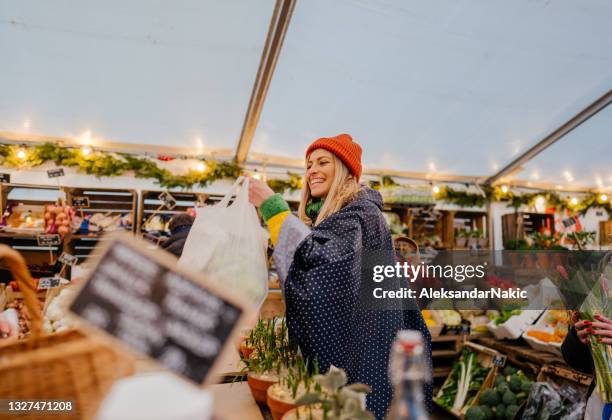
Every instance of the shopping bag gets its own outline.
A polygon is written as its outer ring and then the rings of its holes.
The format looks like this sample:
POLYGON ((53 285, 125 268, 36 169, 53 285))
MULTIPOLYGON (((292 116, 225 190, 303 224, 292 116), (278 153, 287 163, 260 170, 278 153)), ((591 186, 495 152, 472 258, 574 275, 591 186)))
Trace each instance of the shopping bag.
POLYGON ((186 240, 179 264, 189 269, 202 272, 206 278, 241 296, 258 305, 262 304, 268 292, 268 276, 266 252, 268 243, 268 233, 261 225, 256 209, 249 201, 248 196, 249 179, 240 177, 234 184, 226 196, 217 204, 196 209, 196 218, 186 240), (238 190, 232 205, 228 204, 237 189, 238 190))

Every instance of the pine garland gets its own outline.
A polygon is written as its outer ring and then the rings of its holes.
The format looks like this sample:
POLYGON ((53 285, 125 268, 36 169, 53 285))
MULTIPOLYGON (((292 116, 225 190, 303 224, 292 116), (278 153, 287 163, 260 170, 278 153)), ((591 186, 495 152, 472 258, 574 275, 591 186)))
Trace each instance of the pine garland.
POLYGON ((52 143, 45 143, 38 145, 24 147, 4 144, 0 145, 0 165, 18 169, 24 169, 39 166, 47 162, 52 162, 57 166, 76 168, 78 172, 99 177, 107 177, 120 176, 128 172, 132 172, 136 178, 153 179, 162 187, 170 189, 188 189, 196 185, 204 187, 217 180, 225 178, 237 178, 242 172, 242 168, 234 162, 207 160, 201 160, 206 165, 204 171, 189 170, 186 174, 176 175, 167 169, 159 167, 155 161, 149 158, 135 156, 123 153, 113 153, 98 151, 85 155, 79 148, 71 148, 52 143), (25 153, 21 158, 18 154, 19 152, 25 153))
POLYGON ((292 172, 288 172, 289 179, 271 179, 266 182, 271 188, 274 192, 283 194, 287 189, 292 192, 302 188, 302 179, 301 175, 292 172))

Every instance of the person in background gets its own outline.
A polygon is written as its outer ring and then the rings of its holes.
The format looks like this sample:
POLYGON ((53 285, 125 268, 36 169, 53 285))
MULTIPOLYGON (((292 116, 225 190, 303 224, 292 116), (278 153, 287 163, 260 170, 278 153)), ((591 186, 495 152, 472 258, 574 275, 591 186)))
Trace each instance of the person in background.
MULTIPOLYGON (((392 398, 392 390, 388 376, 390 350, 398 331, 407 329, 416 330, 422 334, 428 363, 431 370, 431 338, 420 312, 413 301, 412 310, 403 310, 403 303, 387 303, 394 308, 372 310, 361 293, 373 284, 362 280, 362 267, 376 255, 377 264, 395 265, 395 258, 391 235, 382 213, 383 203, 381 193, 358 184, 361 173, 361 148, 347 133, 334 137, 317 139, 306 151, 306 169, 298 218, 292 215, 286 202, 280 194, 275 194, 266 183, 252 178, 249 183, 249 196, 251 203, 258 207, 268 226, 274 248, 274 257, 280 279, 286 305, 286 317, 290 336, 296 340, 304 356, 310 359, 316 359, 322 372, 327 371, 332 365, 345 370, 351 382, 360 382, 370 385, 373 391, 367 398, 367 407, 379 420, 385 417, 392 398)), ((427 405, 431 406, 431 385, 426 385, 425 392, 427 405)))
POLYGON ((161 248, 173 254, 178 257, 180 257, 183 251, 184 245, 192 225, 194 221, 194 217, 186 213, 182 213, 173 216, 169 223, 169 228, 171 235, 161 246, 161 248))
MULTIPOLYGON (((574 312, 572 315, 572 325, 561 347, 564 360, 571 367, 586 374, 594 375, 594 363, 591 353, 589 337, 594 336, 599 342, 612 345, 612 320, 600 315, 595 315, 596 321, 579 320, 578 313, 574 312)), ((585 416, 585 420, 608 420, 612 419, 612 405, 608 404, 604 405, 598 393, 594 392, 595 382, 593 381, 587 395, 588 399, 585 416)))

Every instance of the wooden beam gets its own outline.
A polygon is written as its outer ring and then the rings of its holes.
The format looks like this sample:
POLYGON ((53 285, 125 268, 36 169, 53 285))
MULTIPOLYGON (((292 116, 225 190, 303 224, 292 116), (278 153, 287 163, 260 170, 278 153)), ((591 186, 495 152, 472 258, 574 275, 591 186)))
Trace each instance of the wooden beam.
POLYGON ((267 93, 291 18, 297 0, 276 0, 276 4, 272 17, 260 62, 242 129, 236 152, 236 159, 238 163, 244 162, 247 158, 255 132, 263 107, 267 93))
POLYGON ((612 101, 612 90, 610 90, 588 106, 536 144, 511 162, 498 172, 486 180, 486 183, 491 185, 501 180, 505 177, 520 169, 523 165, 576 128, 610 104, 612 101))

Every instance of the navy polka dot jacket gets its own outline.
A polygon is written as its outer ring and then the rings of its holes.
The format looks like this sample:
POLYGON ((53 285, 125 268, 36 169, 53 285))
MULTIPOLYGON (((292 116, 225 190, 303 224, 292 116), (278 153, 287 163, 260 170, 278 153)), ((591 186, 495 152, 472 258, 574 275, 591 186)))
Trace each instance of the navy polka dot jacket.
MULTIPOLYGON (((388 256, 380 264, 394 264, 394 254, 390 232, 381 212, 383 203, 379 192, 363 187, 356 199, 318 225, 299 241, 295 241, 283 285, 286 307, 286 316, 290 334, 299 344, 304 356, 316 358, 323 373, 332 365, 345 369, 351 382, 361 382, 370 385, 374 391, 367 397, 367 407, 379 419, 384 418, 392 399, 392 389, 388 377, 388 366, 391 346, 398 330, 405 329, 419 330, 423 335, 431 366, 431 338, 419 310, 369 310, 360 298, 362 257, 370 251, 388 256)), ((282 227, 277 249, 290 241, 291 224, 301 223, 294 216, 292 221, 285 221, 282 227)), ((424 391, 427 408, 431 408, 431 385, 426 383, 424 391)))

